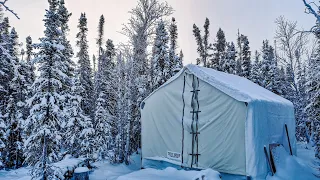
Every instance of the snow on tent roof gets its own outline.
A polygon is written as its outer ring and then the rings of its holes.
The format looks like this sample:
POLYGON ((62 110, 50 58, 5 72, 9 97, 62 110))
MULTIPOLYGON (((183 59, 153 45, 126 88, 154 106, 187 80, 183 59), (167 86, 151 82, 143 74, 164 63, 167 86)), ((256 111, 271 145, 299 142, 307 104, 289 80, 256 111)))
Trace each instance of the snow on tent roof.
MULTIPOLYGON (((233 98, 239 101, 243 102, 264 101, 276 103, 285 104, 292 106, 294 105, 288 100, 279 96, 268 90, 260 86, 245 78, 239 76, 226 73, 222 72, 216 70, 195 65, 190 64, 185 66, 182 70, 160 87, 159 89, 165 86, 173 81, 177 78, 184 72, 190 73, 195 75, 200 79, 204 81, 221 91, 233 98)), ((158 90, 156 90, 148 96, 150 96, 158 90)))

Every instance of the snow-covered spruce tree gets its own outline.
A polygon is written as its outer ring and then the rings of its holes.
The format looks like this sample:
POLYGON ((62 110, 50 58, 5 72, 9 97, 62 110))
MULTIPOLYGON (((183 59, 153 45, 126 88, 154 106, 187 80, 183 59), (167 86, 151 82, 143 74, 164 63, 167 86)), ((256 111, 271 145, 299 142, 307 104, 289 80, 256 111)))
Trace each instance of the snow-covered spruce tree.
POLYGON ((100 155, 96 158, 102 159, 106 158, 107 152, 111 147, 112 142, 115 136, 114 132, 114 128, 116 128, 114 114, 115 116, 116 100, 116 91, 114 82, 114 73, 115 63, 114 65, 115 49, 112 40, 108 39, 106 43, 106 48, 101 56, 100 61, 98 68, 96 84, 96 89, 99 94, 96 104, 95 119, 95 127, 94 127, 96 135, 95 136, 100 140, 96 140, 96 146, 100 155))
POLYGON ((111 162, 114 163, 123 163, 127 156, 126 149, 126 148, 130 149, 130 141, 128 142, 124 139, 126 138, 130 138, 130 127, 125 126, 132 118, 131 119, 131 114, 129 112, 130 105, 127 104, 127 102, 130 102, 130 98, 128 96, 131 90, 132 89, 126 89, 128 83, 126 77, 127 77, 125 63, 121 51, 117 56, 116 75, 115 82, 117 85, 117 97, 116 118, 117 120, 115 125, 116 129, 116 135, 114 138, 114 142, 112 145, 112 150, 110 154, 109 154, 111 162))
MULTIPOLYGON (((33 52, 32 39, 29 35, 26 39, 26 63, 28 70, 26 80, 28 85, 28 89, 32 85, 35 79, 35 67, 32 61, 31 61, 33 57, 33 52)), ((29 97, 31 96, 29 93, 29 97)))
POLYGON ((115 47, 112 40, 108 39, 106 43, 105 51, 101 60, 101 68, 102 74, 104 81, 103 81, 101 86, 102 90, 106 93, 107 109, 108 110, 110 114, 114 115, 115 109, 116 100, 115 95, 116 97, 116 91, 115 84, 113 84, 113 80, 115 79, 115 55, 116 55, 115 51, 115 47))
POLYGON ((26 61, 31 61, 33 55, 33 51, 32 40, 31 36, 28 36, 26 39, 26 52, 27 58, 26 56, 26 61))
MULTIPOLYGON (((105 20, 103 15, 101 15, 99 20, 98 29, 98 36, 96 40, 96 44, 98 48, 97 63, 97 70, 95 70, 94 77, 94 102, 95 100, 96 102, 99 97, 99 96, 101 89, 100 85, 102 84, 101 79, 101 71, 102 73, 101 67, 102 67, 101 63, 101 59, 103 52, 103 47, 102 47, 104 39, 104 28, 105 20)), ((95 68, 96 66, 96 64, 95 60, 97 59, 93 59, 94 67, 95 68)), ((97 105, 97 103, 95 102, 94 105, 97 105)), ((97 108, 94 106, 94 110, 95 109, 97 108)), ((93 119, 94 121, 95 123, 95 119, 93 119)))
POLYGON ((5 133, 7 128, 5 123, 4 116, 3 117, 2 113, 0 113, 0 152, 1 150, 0 157, 0 166, 3 166, 2 156, 5 148, 6 147, 5 144, 6 135, 5 133))
POLYGON ((26 71, 28 71, 23 61, 19 61, 18 57, 19 55, 19 51, 18 34, 13 27, 10 34, 10 38, 8 46, 9 53, 11 57, 12 71, 13 69, 12 79, 10 80, 9 93, 9 100, 7 104, 7 132, 6 150, 3 152, 5 160, 5 168, 18 168, 22 166, 23 161, 22 144, 23 146, 22 133, 22 125, 24 124, 26 112, 25 103, 25 99, 27 95, 26 71))
POLYGON ((197 65, 198 65, 202 64, 204 67, 208 67, 210 66, 210 62, 209 61, 213 54, 211 52, 213 48, 212 49, 212 44, 209 43, 209 38, 210 34, 209 32, 210 22, 208 18, 206 18, 204 26, 204 35, 202 38, 200 30, 194 23, 193 28, 193 34, 195 37, 196 42, 198 47, 197 46, 197 51, 199 55, 199 58, 197 58, 197 65))
POLYGON ((308 67, 307 85, 308 103, 306 110, 308 117, 312 122, 313 126, 312 128, 313 140, 315 143, 316 147, 315 151, 316 151, 315 155, 319 160, 320 158, 320 73, 319 75, 320 69, 320 44, 319 46, 320 33, 316 33, 318 41, 317 53, 316 54, 310 61, 308 67))
MULTIPOLYGON (((61 44, 64 48, 61 51, 62 55, 61 62, 62 60, 66 68, 62 68, 60 69, 64 74, 65 76, 63 80, 65 85, 62 89, 60 87, 61 95, 63 95, 65 99, 64 103, 63 100, 60 105, 64 112, 65 120, 61 126, 66 126, 64 125, 70 122, 68 121, 73 119, 68 115, 72 115, 70 113, 66 113, 67 109, 71 109, 73 105, 71 91, 72 85, 72 80, 74 77, 74 72, 75 64, 73 60, 72 59, 73 55, 74 55, 72 47, 67 37, 70 30, 68 24, 70 18, 72 14, 70 13, 69 12, 65 5, 65 1, 63 0, 59 0, 59 4, 58 6, 57 13, 59 16, 61 34, 61 38, 62 40, 61 44)), ((65 127, 62 131, 64 135, 66 135, 66 128, 65 127)), ((68 143, 64 142, 60 145, 64 148, 63 146, 68 143)), ((63 136, 63 141, 67 140, 68 139, 63 136)), ((67 152, 62 152, 65 153, 67 152)))
POLYGON ((81 107, 82 98, 82 94, 84 94, 85 88, 81 83, 80 78, 80 73, 81 69, 79 67, 76 72, 78 72, 73 79, 72 87, 71 90, 70 105, 65 111, 68 115, 68 120, 66 124, 65 131, 65 146, 70 154, 76 157, 83 157, 92 158, 93 149, 93 140, 94 132, 93 125, 90 118, 84 113, 81 107))
POLYGON ((261 76, 262 80, 261 85, 262 86, 271 91, 277 94, 281 94, 280 91, 281 90, 279 84, 279 73, 273 47, 270 45, 268 40, 264 40, 266 41, 263 41, 262 52, 261 71, 261 76))
POLYGON ((226 40, 225 35, 222 29, 220 27, 219 29, 216 36, 216 41, 213 45, 214 49, 213 58, 212 57, 210 67, 217 70, 221 70, 221 65, 224 64, 225 55, 226 45, 226 40))
POLYGON ((105 20, 104 15, 101 15, 99 20, 98 31, 98 37, 96 43, 98 47, 98 67, 100 63, 100 57, 102 54, 102 47, 104 40, 104 28, 105 20))
POLYGON ((196 64, 199 65, 203 63, 204 68, 205 67, 207 66, 206 61, 203 61, 203 56, 204 50, 201 33, 200 29, 194 24, 193 27, 193 34, 195 37, 196 42, 198 47, 197 46, 197 51, 199 55, 199 56, 196 60, 196 64))
POLYGON ((264 40, 266 41, 263 41, 262 54, 261 68, 262 86, 276 94, 281 95, 281 84, 279 74, 279 69, 278 69, 276 60, 273 47, 270 45, 269 44, 268 40, 264 40))
POLYGON ((8 52, 8 46, 10 38, 10 34, 9 27, 10 29, 9 20, 6 16, 1 22, 0 31, 0 43, 4 45, 0 46, 2 47, 0 50, 1 51, 0 58, 0 100, 1 98, 0 105, 0 110, 3 116, 5 116, 6 112, 6 106, 9 96, 8 97, 9 89, 9 84, 10 80, 12 77, 12 61, 10 56, 8 52))
POLYGON ((179 58, 182 68, 183 66, 184 55, 182 50, 180 50, 179 58))
POLYGON ((82 110, 83 110, 85 115, 89 115, 93 120, 94 104, 93 98, 92 98, 94 94, 92 78, 93 78, 93 74, 92 69, 90 64, 90 60, 88 52, 89 46, 88 48, 87 32, 88 34, 87 21, 86 15, 85 13, 81 13, 81 15, 79 19, 79 23, 78 25, 79 31, 76 37, 77 37, 77 41, 76 43, 79 50, 77 54, 78 61, 79 67, 79 78, 81 85, 84 89, 83 94, 81 94, 82 99, 81 106, 82 110))
POLYGON ((268 39, 263 41, 262 52, 261 70, 261 73, 262 81, 261 85, 266 88, 270 80, 269 79, 269 74, 270 68, 272 61, 270 59, 270 48, 268 39))
POLYGON ((252 66, 251 73, 250 72, 251 78, 250 76, 251 81, 252 81, 257 84, 261 86, 262 86, 263 82, 262 76, 261 73, 261 67, 262 65, 260 60, 260 56, 261 56, 259 52, 257 51, 255 51, 254 62, 252 66))
POLYGON ((176 50, 178 46, 177 45, 177 40, 178 36, 177 27, 176 23, 175 18, 172 18, 171 25, 170 23, 169 30, 170 43, 169 54, 169 60, 170 64, 169 65, 170 73, 170 77, 174 76, 176 72, 180 70, 182 67, 182 63, 181 65, 179 57, 176 53, 176 50))
POLYGON ((6 1, 0 3, 1 4, 0 11, 0 100, 1 98, 0 105, 0 159, 0 163, 2 167, 3 165, 2 161, 4 153, 3 152, 7 151, 6 144, 6 140, 8 140, 7 134, 6 130, 8 130, 7 124, 8 116, 8 111, 7 107, 11 98, 9 95, 11 93, 10 86, 10 82, 13 76, 13 65, 14 59, 9 53, 10 38, 9 31, 9 27, 10 27, 8 18, 3 18, 3 8, 9 11, 13 14, 18 18, 19 18, 16 13, 12 11, 9 7, 4 5, 6 1))
POLYGON ((241 35, 242 51, 242 58, 241 65, 242 69, 241 76, 246 78, 249 79, 250 79, 251 67, 251 53, 249 45, 249 42, 247 36, 241 35))
POLYGON ((237 57, 238 57, 236 64, 236 73, 237 75, 241 75, 242 73, 242 57, 243 59, 242 54, 243 56, 242 50, 243 52, 241 36, 238 28, 237 41, 237 55, 238 53, 237 57))
POLYGON ((125 88, 125 101, 124 105, 125 109, 124 114, 128 122, 124 122, 125 124, 127 136, 125 140, 124 153, 124 160, 127 165, 129 162, 129 156, 134 152, 137 147, 136 148, 136 143, 139 142, 140 135, 136 132, 140 132, 141 127, 140 126, 139 122, 135 121, 135 116, 132 116, 135 110, 134 107, 135 107, 131 99, 134 99, 134 95, 132 88, 134 88, 135 83, 133 78, 131 77, 136 73, 132 70, 134 70, 134 65, 135 61, 129 60, 126 65, 125 70, 126 68, 126 72, 125 81, 126 81, 125 88))
MULTIPOLYGON (((281 83, 280 81, 279 70, 277 66, 276 58, 274 57, 270 60, 272 60, 271 67, 270 65, 269 78, 270 81, 269 84, 265 87, 274 93, 281 96, 282 94, 281 83)), ((270 45, 270 53, 271 57, 274 56, 274 50, 270 45)))
POLYGON ((12 69, 11 58, 8 52, 8 46, 10 37, 9 34, 9 19, 7 18, 2 19, 3 15, 1 5, 0 10, 0 16, 1 20, 0 25, 0 44, 1 42, 0 55, 0 97, 1 101, 0 102, 0 145, 0 163, 2 167, 4 163, 4 157, 5 157, 3 152, 6 150, 6 141, 7 137, 6 133, 7 125, 7 104, 9 100, 9 95, 8 97, 9 89, 9 82, 12 76, 11 77, 12 69))
POLYGON ((231 74, 235 74, 236 72, 236 51, 235 46, 233 42, 229 43, 227 43, 227 47, 225 57, 225 59, 221 65, 221 70, 224 72, 231 74))
POLYGON ((93 68, 93 74, 95 78, 96 66, 96 59, 95 55, 92 56, 93 68))
POLYGON ((295 104, 296 102, 296 95, 297 95, 296 93, 294 84, 295 84, 294 74, 293 69, 289 66, 291 65, 287 65, 286 67, 285 65, 286 83, 287 86, 286 91, 286 96, 285 98, 289 100, 295 104))
POLYGON ((110 130, 111 132, 112 142, 108 142, 111 144, 114 144, 114 139, 116 135, 115 133, 116 129, 116 119, 114 118, 116 114, 117 94, 117 85, 115 82, 116 76, 115 78, 116 69, 115 71, 116 66, 115 59, 116 54, 115 52, 115 48, 112 40, 108 39, 106 43, 105 51, 103 55, 101 65, 102 63, 103 69, 103 77, 104 81, 103 82, 102 89, 104 92, 106 96, 105 95, 106 105, 106 109, 110 115, 110 118, 107 119, 107 122, 111 128, 110 130))
POLYGON ((154 85, 153 89, 156 89, 166 82, 170 77, 170 68, 169 64, 170 64, 168 53, 168 40, 169 40, 167 31, 166 30, 165 25, 163 21, 160 21, 157 28, 155 41, 153 62, 154 66, 154 85))
POLYGON ((297 105, 296 112, 295 111, 297 120, 296 127, 296 136, 298 141, 306 141, 306 127, 307 115, 305 111, 305 107, 307 106, 307 102, 306 85, 307 82, 306 77, 306 70, 305 66, 302 65, 300 61, 298 61, 296 77, 298 77, 297 78, 298 98, 296 102, 297 102, 296 107, 297 105))
POLYGON ((69 81, 68 76, 65 72, 69 67, 64 52, 66 48, 62 45, 65 43, 61 25, 61 19, 58 10, 59 2, 56 0, 49 0, 49 8, 46 12, 44 20, 45 26, 44 37, 40 38, 40 43, 33 46, 38 50, 35 61, 39 67, 39 75, 32 86, 33 92, 33 96, 28 100, 28 104, 31 108, 25 129, 30 134, 24 145, 24 152, 26 158, 25 162, 33 168, 31 173, 33 178, 38 179, 49 179, 62 178, 52 170, 52 163, 57 162, 60 158, 60 149, 62 141, 62 130, 65 123, 65 115, 63 109, 65 101, 64 90, 67 89, 69 84, 65 81, 69 81))
POLYGON ((111 140, 111 128, 109 125, 108 121, 111 117, 106 108, 106 103, 105 96, 106 96, 103 91, 101 91, 97 100, 96 101, 95 121, 94 128, 95 132, 94 139, 94 150, 96 154, 94 155, 94 159, 105 159, 107 154, 107 151, 109 148, 111 140))
POLYGON ((282 65, 279 69, 279 80, 281 84, 279 88, 280 88, 282 94, 280 95, 283 97, 287 97, 287 88, 289 87, 289 83, 286 81, 286 77, 285 70, 283 66, 282 65))
POLYGON ((70 30, 68 24, 70 18, 72 14, 70 13, 69 12, 65 5, 65 4, 64 0, 60 0, 58 8, 57 13, 59 16, 59 21, 61 22, 60 26, 62 39, 61 45, 62 44, 64 48, 61 51, 63 55, 62 57, 65 65, 65 68, 61 69, 60 69, 67 77, 64 78, 65 87, 61 89, 66 98, 66 102, 68 103, 68 97, 70 96, 70 92, 72 84, 72 81, 74 74, 75 63, 72 59, 73 55, 74 55, 72 47, 67 37, 70 30))

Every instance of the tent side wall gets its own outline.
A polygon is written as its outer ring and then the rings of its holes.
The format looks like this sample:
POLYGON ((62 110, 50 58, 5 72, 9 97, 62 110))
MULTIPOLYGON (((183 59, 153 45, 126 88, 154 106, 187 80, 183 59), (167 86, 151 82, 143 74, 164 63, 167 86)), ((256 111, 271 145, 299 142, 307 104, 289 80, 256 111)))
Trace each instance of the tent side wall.
POLYGON ((249 103, 248 107, 248 111, 246 127, 246 163, 247 167, 246 167, 248 175, 249 175, 255 179, 263 179, 267 176, 268 170, 268 166, 266 158, 263 149, 265 145, 269 150, 269 144, 276 143, 283 144, 289 154, 288 143, 284 125, 287 124, 289 131, 290 140, 293 150, 293 154, 296 154, 295 126, 294 111, 293 106, 286 104, 282 104, 274 102, 258 101, 254 101, 249 103))
MULTIPOLYGON (((212 168, 221 172, 233 174, 246 175, 245 130, 245 125, 247 110, 245 103, 236 100, 218 90, 204 81, 199 80, 199 103, 201 112, 199 115, 199 153, 201 154, 199 158, 199 168, 212 168)), ((145 159, 154 157, 166 160, 168 151, 173 152, 182 153, 182 115, 183 103, 182 98, 184 79, 186 75, 186 83, 184 97, 185 101, 184 122, 184 138, 183 167, 191 167, 191 156, 188 154, 192 153, 192 140, 191 129, 192 117, 191 110, 192 89, 193 74, 181 73, 181 75, 165 86, 159 89, 149 97, 145 101, 144 107, 141 111, 142 135, 142 158, 145 159)), ((182 161, 174 161, 180 165, 182 161)), ((173 159, 167 159, 170 163, 173 159)))

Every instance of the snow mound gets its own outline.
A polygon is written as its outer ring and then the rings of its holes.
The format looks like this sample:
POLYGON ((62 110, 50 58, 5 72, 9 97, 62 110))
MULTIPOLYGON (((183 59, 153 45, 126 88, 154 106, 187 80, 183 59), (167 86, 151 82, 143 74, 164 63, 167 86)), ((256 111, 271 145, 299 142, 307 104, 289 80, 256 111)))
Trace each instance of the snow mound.
POLYGON ((87 172, 90 170, 86 167, 79 167, 75 169, 74 173, 80 173, 87 172))
POLYGON ((290 156, 288 152, 285 150, 283 146, 279 146, 272 151, 274 159, 277 172, 274 176, 269 175, 266 180, 300 180, 304 179, 309 180, 314 180, 318 179, 314 174, 312 170, 303 160, 299 158, 294 156, 290 156))
POLYGON ((85 159, 83 158, 74 158, 70 155, 66 155, 64 159, 63 160, 56 163, 53 163, 53 167, 54 167, 58 169, 60 169, 63 174, 70 170, 72 170, 76 168, 77 168, 80 163, 84 162, 85 159))
POLYGON ((161 170, 153 169, 149 168, 138 171, 122 176, 121 176, 116 180, 151 180, 149 179, 156 180, 165 180, 169 179, 182 180, 198 180, 196 179, 203 180, 220 180, 220 174, 217 172, 211 169, 209 169, 201 171, 192 171, 178 170, 174 168, 170 167, 167 168, 163 170, 161 170))
POLYGON ((207 170, 200 171, 198 175, 193 178, 193 180, 198 180, 196 179, 203 180, 213 180, 220 179, 220 173, 211 169, 205 169, 207 170))

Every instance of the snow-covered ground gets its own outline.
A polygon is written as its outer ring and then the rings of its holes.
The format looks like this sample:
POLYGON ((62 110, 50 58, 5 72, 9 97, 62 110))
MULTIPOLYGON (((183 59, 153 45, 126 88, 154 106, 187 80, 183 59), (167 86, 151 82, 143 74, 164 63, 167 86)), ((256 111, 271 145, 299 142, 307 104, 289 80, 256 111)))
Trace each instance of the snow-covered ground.
POLYGON ((1 170, 0 173, 0 179, 3 180, 31 180, 31 178, 29 174, 30 168, 18 168, 20 169, 9 171, 1 170))
MULTIPOLYGON (((204 174, 207 180, 215 180, 219 179, 219 174, 215 171, 211 170, 195 171, 191 171, 177 170, 173 168, 167 168, 163 170, 149 169, 140 170, 140 156, 135 154, 131 158, 131 164, 127 166, 123 164, 117 165, 113 165, 105 161, 94 163, 97 168, 92 172, 90 174, 90 180, 150 180, 148 179, 157 180, 165 180, 169 179, 182 180, 188 180, 203 179, 201 178, 204 174)), ((277 172, 275 176, 268 176, 266 180, 292 180, 309 179, 307 180, 319 179, 312 174, 320 175, 320 162, 315 161, 314 154, 314 150, 311 146, 304 144, 298 144, 298 152, 297 150, 298 157, 290 157, 286 151, 285 153, 283 148, 279 148, 274 152, 277 169, 277 172)), ((1 170, 0 173, 0 180, 31 180, 29 173, 30 168, 19 168, 21 169, 9 171, 1 170)), ((70 167, 74 167, 80 160, 72 158, 64 158, 66 159, 59 163, 63 168, 70 167)))

